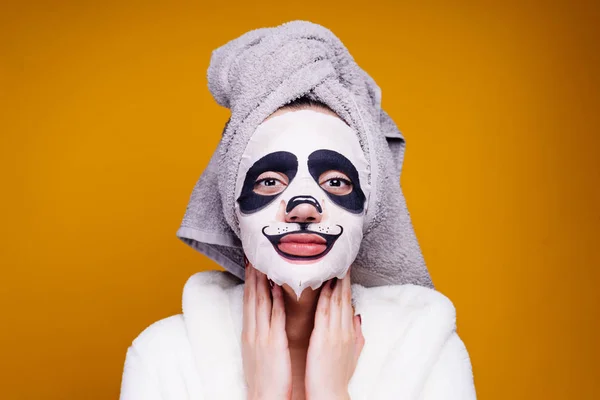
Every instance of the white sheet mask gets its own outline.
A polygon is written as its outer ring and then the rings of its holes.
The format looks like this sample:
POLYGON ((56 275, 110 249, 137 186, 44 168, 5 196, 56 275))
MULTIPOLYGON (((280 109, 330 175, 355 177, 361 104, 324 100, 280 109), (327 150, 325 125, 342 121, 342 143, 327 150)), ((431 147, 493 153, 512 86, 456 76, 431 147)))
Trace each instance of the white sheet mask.
POLYGON ((247 146, 240 162, 236 187, 236 212, 239 220, 243 249, 251 264, 278 285, 288 284, 299 298, 303 290, 309 287, 316 290, 325 281, 336 277, 342 279, 357 255, 363 235, 363 223, 369 197, 368 175, 369 167, 355 132, 338 117, 308 108, 284 113, 267 120, 257 127, 247 146))

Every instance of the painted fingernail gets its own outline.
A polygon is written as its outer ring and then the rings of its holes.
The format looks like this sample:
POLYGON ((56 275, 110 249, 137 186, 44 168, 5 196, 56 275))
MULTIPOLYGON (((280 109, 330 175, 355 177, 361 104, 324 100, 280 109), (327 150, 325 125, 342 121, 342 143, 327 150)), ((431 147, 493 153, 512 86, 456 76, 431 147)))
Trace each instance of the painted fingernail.
POLYGON ((330 286, 332 289, 335 288, 337 282, 337 278, 333 278, 330 282, 330 286))

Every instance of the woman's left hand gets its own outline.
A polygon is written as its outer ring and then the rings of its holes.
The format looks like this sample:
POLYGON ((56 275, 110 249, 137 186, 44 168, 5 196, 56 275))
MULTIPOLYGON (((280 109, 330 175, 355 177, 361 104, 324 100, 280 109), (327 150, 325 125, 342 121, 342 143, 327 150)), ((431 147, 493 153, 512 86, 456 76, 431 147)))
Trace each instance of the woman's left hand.
POLYGON ((305 382, 306 398, 310 400, 330 399, 349 399, 348 384, 354 372, 365 341, 362 333, 360 315, 355 316, 351 302, 350 270, 342 280, 334 279, 324 283, 320 295, 315 316, 315 323, 309 344, 307 359, 305 382))

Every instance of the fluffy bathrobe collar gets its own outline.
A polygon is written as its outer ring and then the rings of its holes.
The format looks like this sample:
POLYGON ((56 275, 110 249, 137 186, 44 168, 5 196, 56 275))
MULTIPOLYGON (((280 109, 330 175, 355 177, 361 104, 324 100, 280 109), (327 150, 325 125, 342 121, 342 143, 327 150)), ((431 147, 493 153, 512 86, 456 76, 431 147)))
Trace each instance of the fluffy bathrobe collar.
MULTIPOLYGON (((440 356, 452 336, 456 336, 455 329, 455 311, 453 305, 445 296, 431 289, 412 285, 387 286, 367 288, 354 284, 352 288, 356 313, 361 314, 363 334, 366 342, 348 389, 352 399, 423 399, 423 393, 431 390, 426 387, 434 366, 439 370, 440 356)), ((183 317, 205 399, 223 398, 225 391, 227 399, 246 399, 246 393, 241 354, 243 284, 227 273, 213 271, 194 274, 185 285, 183 296, 183 317)), ((455 386, 466 384, 469 396, 456 398, 475 398, 471 395, 472 379, 467 375, 465 382, 454 382, 455 386)), ((450 360, 447 373, 452 374, 455 368, 450 360)), ((467 369, 470 374, 470 364, 466 355, 467 369)))

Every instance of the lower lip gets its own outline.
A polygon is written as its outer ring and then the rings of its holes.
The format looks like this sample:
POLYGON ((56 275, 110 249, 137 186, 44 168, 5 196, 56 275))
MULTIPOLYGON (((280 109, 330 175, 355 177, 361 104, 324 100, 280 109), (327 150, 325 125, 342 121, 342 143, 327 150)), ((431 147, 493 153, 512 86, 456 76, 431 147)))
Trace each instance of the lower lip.
POLYGON ((279 250, 287 254, 298 256, 314 256, 322 253, 326 250, 327 246, 324 244, 311 243, 289 242, 285 242, 278 245, 279 250))

